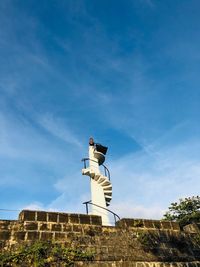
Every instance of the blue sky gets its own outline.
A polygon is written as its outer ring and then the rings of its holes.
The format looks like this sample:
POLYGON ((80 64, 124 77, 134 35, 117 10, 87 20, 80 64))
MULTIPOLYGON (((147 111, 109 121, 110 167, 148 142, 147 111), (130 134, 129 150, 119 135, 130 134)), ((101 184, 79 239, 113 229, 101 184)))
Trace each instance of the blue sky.
MULTIPOLYGON (((183 1, 173 0, 166 1, 150 0, 105 1, 77 0, 46 0, 40 1, 8 0, 0 2, 0 165, 0 208, 20 210, 26 208, 72 212, 85 212, 82 202, 90 199, 90 189, 87 177, 81 175, 81 158, 87 156, 88 137, 93 136, 95 140, 109 147, 106 165, 110 169, 113 186, 113 200, 110 208, 123 217, 161 218, 170 203, 180 198, 199 194, 200 182, 200 127, 199 123, 200 111, 200 49, 200 18, 199 14, 200 4, 198 0, 183 1)), ((17 216, 7 213, 0 216, 17 216)))

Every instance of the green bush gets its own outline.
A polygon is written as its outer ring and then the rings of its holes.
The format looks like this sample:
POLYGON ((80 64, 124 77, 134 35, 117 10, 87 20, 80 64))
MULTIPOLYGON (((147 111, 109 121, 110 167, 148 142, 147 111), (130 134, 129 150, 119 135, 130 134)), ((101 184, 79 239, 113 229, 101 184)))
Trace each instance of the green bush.
POLYGON ((15 250, 7 250, 0 253, 0 266, 4 267, 8 266, 13 267, 19 267, 17 266, 24 267, 50 267, 56 264, 55 266, 71 266, 76 261, 90 261, 94 258, 94 253, 90 252, 86 252, 78 249, 66 248, 63 244, 47 242, 38 241, 30 245, 23 245, 19 248, 15 250))
POLYGON ((171 204, 168 211, 164 214, 164 220, 173 221, 175 221, 179 223, 181 227, 181 228, 186 225, 192 223, 199 223, 200 221, 200 197, 198 196, 192 196, 192 197, 181 199, 180 198, 179 202, 171 203, 171 204))

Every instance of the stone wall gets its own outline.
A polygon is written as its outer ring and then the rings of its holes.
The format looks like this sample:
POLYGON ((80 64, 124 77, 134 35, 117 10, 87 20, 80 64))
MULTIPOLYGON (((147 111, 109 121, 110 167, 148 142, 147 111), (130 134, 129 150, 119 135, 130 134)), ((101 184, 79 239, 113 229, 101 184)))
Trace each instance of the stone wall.
POLYGON ((32 242, 36 240, 54 240, 57 242, 61 242, 70 247, 77 248, 94 253, 94 261, 90 263, 77 262, 75 266, 88 266, 95 267, 99 266, 106 267, 123 267, 157 267, 183 266, 187 267, 194 266, 200 266, 200 225, 187 225, 182 232, 177 223, 164 221, 136 219, 122 219, 116 223, 116 226, 102 226, 101 217, 92 215, 76 214, 70 214, 54 212, 31 211, 25 210, 19 214, 19 219, 15 221, 4 220, 0 221, 0 248, 3 249, 10 246, 17 246, 22 243, 27 242, 32 242))

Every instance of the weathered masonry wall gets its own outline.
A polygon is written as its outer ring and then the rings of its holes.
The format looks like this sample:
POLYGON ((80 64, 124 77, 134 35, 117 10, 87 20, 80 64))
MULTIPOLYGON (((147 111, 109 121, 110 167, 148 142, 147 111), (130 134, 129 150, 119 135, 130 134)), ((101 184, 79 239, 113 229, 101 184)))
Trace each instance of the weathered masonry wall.
POLYGON ((200 266, 200 224, 190 225, 186 226, 182 232, 178 223, 154 220, 124 219, 119 220, 114 227, 108 226, 102 226, 101 217, 92 215, 76 214, 71 214, 52 212, 32 211, 24 210, 19 215, 19 219, 15 221, 4 220, 0 221, 0 248, 5 249, 10 246, 17 246, 22 243, 27 242, 32 242, 36 240, 54 240, 58 242, 63 242, 67 246, 80 249, 94 253, 94 261, 89 263, 77 262, 75 266, 87 266, 96 267, 98 266, 107 267, 181 267, 200 266))

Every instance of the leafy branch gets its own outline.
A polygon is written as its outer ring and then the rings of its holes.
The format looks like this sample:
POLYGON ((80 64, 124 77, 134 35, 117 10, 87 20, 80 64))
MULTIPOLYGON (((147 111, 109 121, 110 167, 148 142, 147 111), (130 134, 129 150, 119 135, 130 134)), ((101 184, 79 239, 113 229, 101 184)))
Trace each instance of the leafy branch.
POLYGON ((200 222, 200 197, 198 196, 193 196, 184 199, 180 199, 179 202, 171 203, 171 206, 169 207, 169 211, 167 211, 164 215, 164 220, 176 221, 180 223, 181 226, 194 222, 200 222))

